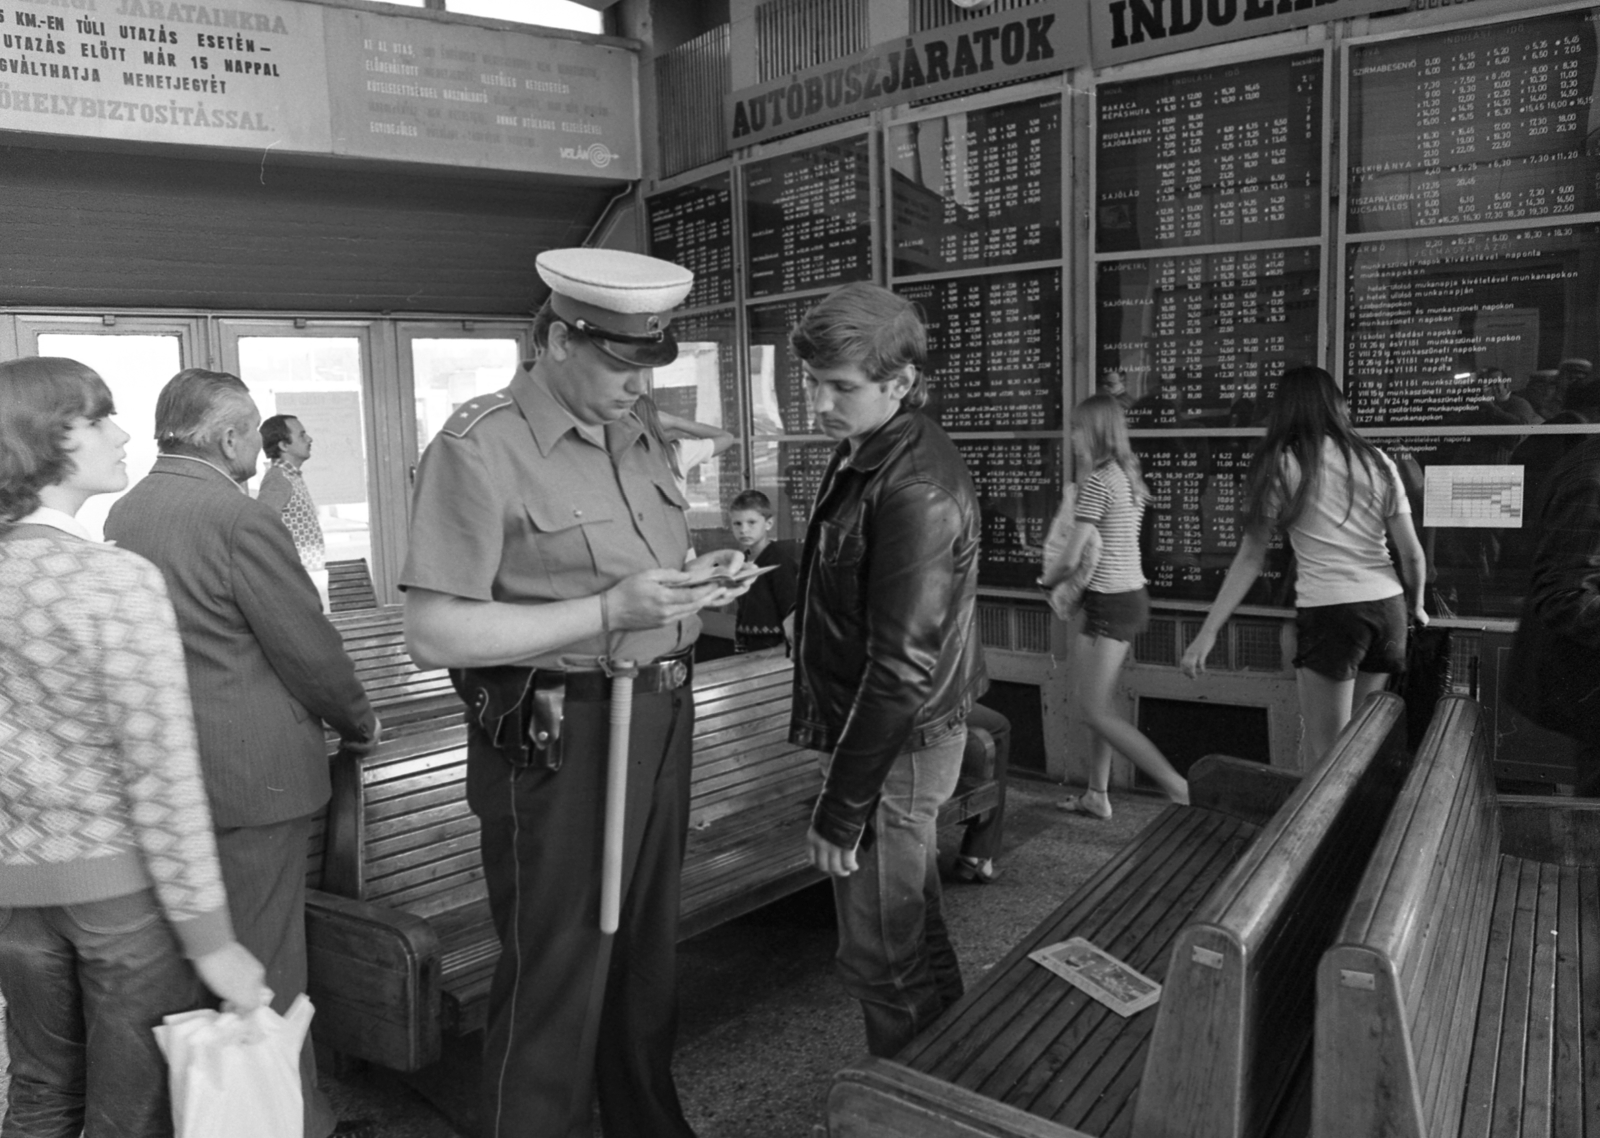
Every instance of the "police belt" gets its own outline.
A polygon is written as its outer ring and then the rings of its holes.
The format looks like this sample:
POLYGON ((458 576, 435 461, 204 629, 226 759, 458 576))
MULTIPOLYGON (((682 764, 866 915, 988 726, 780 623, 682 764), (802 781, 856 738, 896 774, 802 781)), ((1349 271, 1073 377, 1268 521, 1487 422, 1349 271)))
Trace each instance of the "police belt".
MULTIPOLYGON (((539 761, 551 771, 560 770, 564 757, 564 702, 607 703, 611 695, 611 676, 599 668, 555 669, 497 666, 449 671, 455 688, 468 707, 468 716, 507 760, 520 767, 539 761)), ((688 684, 693 675, 689 650, 640 666, 634 681, 634 696, 673 691, 688 684)))

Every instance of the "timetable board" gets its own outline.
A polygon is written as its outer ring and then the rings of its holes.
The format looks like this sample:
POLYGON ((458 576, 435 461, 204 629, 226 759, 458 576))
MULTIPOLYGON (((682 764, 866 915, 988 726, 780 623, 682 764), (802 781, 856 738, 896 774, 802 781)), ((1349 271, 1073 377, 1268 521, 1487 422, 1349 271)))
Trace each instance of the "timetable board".
POLYGON ((1570 356, 1593 360, 1600 337, 1600 267, 1593 254, 1600 239, 1600 223, 1589 222, 1532 229, 1375 239, 1347 245, 1344 374, 1353 416, 1358 423, 1373 426, 1420 426, 1470 422, 1488 394, 1482 370, 1494 366, 1508 374, 1515 389, 1526 386, 1532 366, 1548 370, 1570 356))
POLYGON ((1315 237, 1322 233, 1324 54, 1318 50, 1100 86, 1096 90, 1096 253, 1315 237))
POLYGON ((1132 401, 1127 420, 1132 427, 1248 427, 1260 421, 1271 386, 1291 364, 1315 360, 1318 348, 1321 265, 1321 247, 1301 247, 1102 261, 1097 264, 1096 372, 1103 377, 1114 371, 1121 375, 1132 401))
POLYGON ((887 134, 892 225, 893 272, 896 277, 952 270, 1058 259, 1061 255, 1062 103, 1059 94, 1040 99, 978 109, 889 127, 887 134))
MULTIPOLYGON (((780 538, 799 541, 805 537, 809 517, 828 465, 837 447, 831 440, 783 441, 776 444, 777 453, 775 482, 778 496, 774 503, 780 538)), ((764 489, 758 476, 756 488, 764 489)))
POLYGON ((1061 499, 1063 450, 1061 439, 959 439, 954 440, 966 463, 979 499, 982 521, 979 561, 979 585, 998 588, 1033 589, 1041 569, 1043 541, 1061 499))
POLYGON ((735 299, 732 195, 729 174, 722 174, 649 197, 647 201, 650 254, 693 271, 695 276, 691 291, 680 307, 691 309, 732 303, 735 299))
POLYGON ((795 299, 751 306, 748 313, 752 421, 755 435, 815 433, 805 389, 803 368, 788 344, 789 333, 815 300, 795 299))
POLYGON ((1596 97, 1597 61, 1596 23, 1600 10, 1584 9, 1352 46, 1348 63, 1349 139, 1346 205, 1347 232, 1363 233, 1548 217, 1600 209, 1600 158, 1588 144, 1600 122, 1596 97))
POLYGON ((679 357, 673 364, 653 369, 653 392, 670 387, 687 388, 689 393, 673 397, 693 400, 687 413, 662 403, 663 408, 699 421, 712 421, 731 429, 740 421, 737 382, 737 343, 735 319, 730 310, 682 314, 673 320, 671 329, 679 344, 679 357), (720 419, 713 420, 708 411, 714 405, 719 409, 720 419))
MULTIPOLYGON (((1141 534, 1142 565, 1153 597, 1209 602, 1216 597, 1243 533, 1247 473, 1255 438, 1198 437, 1194 438, 1137 438, 1133 440, 1152 499, 1147 507, 1141 534)), ((1292 554, 1279 536, 1274 536, 1263 571, 1243 603, 1278 606, 1293 605, 1292 554)))
POLYGON ((1051 269, 900 283, 896 293, 921 305, 929 335, 929 412, 947 430, 1058 429, 1062 424, 1062 300, 1059 270, 1051 269))
POLYGON ((747 221, 749 295, 761 297, 872 279, 871 177, 868 138, 860 136, 754 161, 743 167, 747 221))

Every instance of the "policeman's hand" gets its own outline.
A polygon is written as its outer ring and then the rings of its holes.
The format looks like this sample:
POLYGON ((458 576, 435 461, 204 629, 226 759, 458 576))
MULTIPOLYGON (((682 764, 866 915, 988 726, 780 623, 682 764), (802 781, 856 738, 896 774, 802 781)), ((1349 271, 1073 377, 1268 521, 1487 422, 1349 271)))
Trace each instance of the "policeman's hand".
POLYGON ((264 985, 265 970, 261 963, 236 940, 193 961, 197 972, 209 989, 222 999, 223 1010, 245 1014, 271 1001, 274 993, 264 985))
POLYGON ((859 868, 856 849, 835 845, 811 829, 806 836, 807 853, 812 866, 833 877, 847 877, 859 868))
MULTIPOLYGON (((685 565, 685 572, 695 579, 736 574, 747 563, 742 551, 735 549, 722 549, 698 556, 685 565)), ((704 603, 706 607, 713 607, 729 603, 748 592, 753 583, 753 579, 736 586, 724 586, 704 603)))
POLYGON ((691 574, 680 570, 648 569, 625 578, 605 594, 609 625, 614 630, 638 630, 659 628, 694 614, 712 600, 721 589, 712 583, 695 583, 691 574))
POLYGON ((1205 661, 1215 645, 1215 634, 1202 628, 1185 651, 1180 662, 1180 670, 1191 679, 1197 679, 1199 675, 1205 671, 1205 661))
POLYGON ((373 753, 381 739, 382 733, 382 726, 381 719, 374 715, 368 738, 362 739, 348 739, 342 740, 341 746, 348 753, 357 757, 363 757, 373 753))

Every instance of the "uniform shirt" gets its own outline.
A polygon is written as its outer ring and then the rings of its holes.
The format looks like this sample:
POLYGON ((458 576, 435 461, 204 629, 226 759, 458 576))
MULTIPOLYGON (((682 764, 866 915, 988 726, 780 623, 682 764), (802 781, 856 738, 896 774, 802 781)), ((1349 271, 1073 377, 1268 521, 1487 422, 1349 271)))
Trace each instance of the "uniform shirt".
MULTIPOLYGON (((653 568, 681 569, 690 546, 686 500, 677 488, 663 450, 632 414, 605 428, 605 448, 588 439, 540 378, 523 370, 505 391, 469 401, 453 415, 425 452, 416 474, 409 551, 399 584, 472 600, 535 604, 593 596, 635 572, 653 568)), ((610 653, 643 664, 692 645, 700 630, 700 618, 693 616, 662 629, 613 633, 610 653)), ((564 661, 586 667, 607 650, 599 635, 517 663, 527 666, 558 667, 564 661)))
MULTIPOLYGON (((1388 518, 1411 512, 1394 463, 1380 451, 1376 485, 1363 464, 1355 463, 1354 479, 1343 454, 1332 440, 1324 439, 1319 484, 1308 494, 1302 514, 1287 530, 1297 563, 1296 603, 1300 608, 1381 600, 1404 592, 1386 543, 1388 518)), ((1268 516, 1277 516, 1300 483, 1301 469, 1293 455, 1284 454, 1281 492, 1269 493, 1266 503, 1268 516)))
POLYGON ((1138 537, 1145 505, 1135 501, 1132 487, 1122 467, 1112 460, 1098 467, 1078 492, 1075 514, 1076 521, 1095 525, 1101 538, 1101 554, 1087 588, 1098 593, 1111 594, 1136 591, 1146 586, 1141 564, 1138 537))
POLYGON ((309 572, 325 569, 325 542, 314 502, 306 488, 302 471, 280 458, 274 460, 264 476, 257 495, 258 499, 279 511, 290 533, 302 562, 309 572))

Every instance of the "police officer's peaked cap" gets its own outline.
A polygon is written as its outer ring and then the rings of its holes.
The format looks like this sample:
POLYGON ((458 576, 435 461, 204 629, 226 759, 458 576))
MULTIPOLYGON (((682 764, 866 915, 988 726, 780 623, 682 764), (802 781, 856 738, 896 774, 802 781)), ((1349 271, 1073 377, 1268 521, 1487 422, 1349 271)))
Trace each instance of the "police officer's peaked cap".
POLYGON ((633 367, 652 367, 670 363, 677 357, 677 343, 669 329, 671 311, 685 299, 693 283, 692 271, 660 259, 619 250, 568 248, 544 251, 536 257, 536 268, 541 279, 552 289, 551 307, 562 321, 586 335, 597 349, 633 367))

